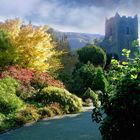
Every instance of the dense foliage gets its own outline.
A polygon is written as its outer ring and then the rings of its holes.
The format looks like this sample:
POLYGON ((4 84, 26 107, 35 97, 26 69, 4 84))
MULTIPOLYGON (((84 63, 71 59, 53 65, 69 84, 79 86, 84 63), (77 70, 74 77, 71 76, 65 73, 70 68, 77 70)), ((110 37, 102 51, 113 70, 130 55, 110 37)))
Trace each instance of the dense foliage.
POLYGON ((77 97, 74 95, 73 95, 66 90, 65 89, 61 89, 56 87, 46 87, 48 88, 44 88, 41 93, 35 94, 37 95, 33 97, 33 101, 34 100, 38 102, 43 102, 43 104, 49 104, 53 102, 57 102, 62 106, 64 111, 68 113, 72 112, 75 113, 73 112, 77 112, 81 111, 82 103, 81 99, 77 97))
POLYGON ((78 52, 77 52, 79 56, 79 60, 81 63, 88 64, 86 63, 90 61, 90 63, 91 63, 95 66, 100 66, 104 67, 106 63, 106 55, 104 51, 99 47, 90 45, 88 45, 78 50, 78 52))
POLYGON ((18 83, 14 80, 8 77, 5 78, 0 80, 0 112, 4 114, 8 114, 12 112, 16 112, 17 111, 23 107, 24 107, 24 103, 23 102, 20 98, 16 96, 16 88, 18 87, 18 83))
POLYGON ((0 132, 6 131, 12 128, 19 127, 27 123, 33 122, 43 118, 51 117, 57 115, 61 115, 67 113, 75 113, 81 111, 82 107, 82 101, 76 96, 67 91, 63 83, 55 78, 58 74, 58 70, 62 67, 60 61, 61 61, 60 56, 62 53, 62 51, 56 49, 56 47, 50 35, 46 32, 47 28, 45 27, 34 27, 30 24, 24 26, 18 18, 13 20, 7 20, 3 23, 2 21, 0 24, 0 132))
POLYGON ((62 68, 58 71, 58 75, 57 75, 60 80, 65 84, 65 87, 69 89, 71 85, 72 79, 72 73, 78 60, 78 54, 70 48, 69 43, 69 41, 66 35, 62 35, 61 37, 59 36, 57 36, 56 32, 50 29, 50 30, 47 31, 52 35, 52 37, 55 42, 56 48, 58 51, 62 51, 63 52, 61 56, 60 57, 61 62, 63 66, 63 68, 62 68))
POLYGON ((15 47, 11 44, 9 39, 8 38, 8 34, 4 32, 4 31, 0 29, 0 66, 3 67, 6 65, 10 65, 14 64, 17 57, 17 55, 15 47))
MULTIPOLYGON (((6 20, 3 24, 3 22, 0 23, 0 29, 7 33, 8 37, 9 42, 10 40, 10 45, 12 45, 16 50, 17 56, 18 57, 14 58, 12 53, 8 53, 7 59, 12 57, 14 62, 19 65, 23 67, 32 69, 33 70, 43 71, 47 71, 51 73, 56 72, 61 66, 60 61, 58 58, 58 57, 61 53, 57 51, 56 50, 51 38, 49 34, 46 32, 47 28, 45 27, 34 27, 30 24, 26 25, 22 25, 20 20, 18 19, 14 19, 10 20, 6 20)), ((8 51, 9 49, 7 45, 6 45, 5 49, 8 51)))
POLYGON ((3 77, 9 76, 17 80, 23 85, 32 85, 34 87, 39 88, 47 86, 53 86, 61 88, 65 88, 64 87, 63 83, 58 80, 57 80, 52 76, 49 74, 45 72, 40 72, 32 70, 25 68, 21 68, 21 67, 17 65, 15 66, 9 66, 5 68, 5 70, 1 72, 0 76, 3 77))
MULTIPOLYGON (((28 81, 28 83, 24 82, 24 74, 22 78, 18 77, 20 75, 18 75, 15 70, 15 75, 20 79, 16 79, 19 81, 17 81, 9 77, 1 77, 0 84, 0 131, 4 131, 10 128, 14 127, 18 127, 26 123, 30 123, 31 122, 36 121, 42 118, 51 117, 57 115, 61 115, 67 113, 73 113, 80 112, 82 109, 82 103, 81 99, 74 95, 73 95, 66 90, 64 88, 61 84, 60 82, 53 79, 53 81, 48 81, 51 83, 45 84, 43 82, 43 86, 39 86, 42 84, 39 80, 35 79, 33 82, 35 83, 29 83, 32 81, 28 81), (57 85, 55 86, 50 86, 52 85, 57 85)), ((47 79, 45 80, 51 80, 46 77, 47 76, 51 77, 47 74, 42 76, 47 79)), ((24 69, 20 69, 26 71, 28 71, 24 69)))
POLYGON ((134 42, 134 50, 138 50, 134 54, 136 58, 129 58, 130 50, 123 49, 122 53, 124 61, 120 62, 114 59, 111 60, 111 55, 108 55, 107 66, 106 63, 106 54, 101 48, 90 45, 85 46, 77 51, 78 55, 69 53, 69 50, 67 38, 65 37, 58 41, 54 44, 52 39, 48 33, 46 27, 34 27, 30 24, 26 25, 22 25, 20 19, 15 19, 13 20, 7 20, 3 23, 0 23, 0 132, 14 127, 18 127, 23 125, 40 119, 57 115, 61 115, 65 113, 74 113, 82 111, 82 101, 77 95, 83 98, 83 100, 89 103, 92 99, 93 105, 93 112, 92 116, 93 120, 101 124, 100 129, 103 140, 139 140, 140 136, 139 132, 140 128, 140 60, 139 47, 137 42, 134 42), (64 81, 70 92, 66 90, 64 84, 53 77, 57 75, 62 81, 64 81), (64 68, 60 70, 62 63, 64 68), (106 72, 104 68, 106 64, 106 72), (69 92, 75 93, 73 95, 69 92), (49 75, 53 73, 53 76, 49 75))
POLYGON ((99 47, 97 47, 92 45, 88 45, 78 50, 77 51, 78 56, 78 60, 72 73, 72 75, 71 79, 67 79, 69 80, 69 84, 68 89, 73 93, 81 97, 83 97, 84 94, 87 89, 89 88, 94 91, 99 90, 103 92, 106 92, 108 85, 108 83, 103 71, 103 67, 105 66, 106 62, 106 55, 104 51, 99 47))
POLYGON ((108 84, 108 83, 103 73, 103 71, 101 67, 96 67, 94 66, 90 63, 86 64, 85 64, 79 67, 79 65, 75 70, 73 74, 73 83, 74 83, 72 88, 73 92, 77 94, 78 95, 82 96, 89 87, 93 90, 95 91, 96 90, 101 90, 102 92, 106 92, 108 84))
POLYGON ((83 98, 86 102, 86 99, 91 99, 93 104, 93 108, 94 107, 100 106, 100 101, 99 100, 100 94, 98 94, 98 91, 95 92, 89 88, 88 88, 84 94, 83 97, 83 98))
POLYGON ((100 128, 102 136, 104 140, 138 140, 140 136, 139 132, 138 132, 140 128, 140 123, 139 119, 140 115, 140 86, 139 88, 140 80, 140 57, 139 52, 138 50, 135 54, 135 58, 129 58, 130 50, 123 49, 122 54, 125 58, 125 61, 121 62, 121 63, 118 61, 114 59, 112 60, 110 69, 107 73, 107 76, 109 81, 109 85, 110 85, 106 94, 103 94, 102 99, 101 106, 93 110, 93 120, 100 121, 101 121, 101 126, 100 128), (103 112, 106 114, 103 118, 103 120, 101 115, 103 112))
POLYGON ((117 89, 113 96, 111 96, 107 104, 108 106, 105 107, 105 112, 107 115, 107 116, 104 120, 101 127, 101 132, 105 140, 134 140, 132 139, 138 140, 140 136, 139 132, 138 131, 140 128, 140 118, 139 120, 140 114, 140 87, 139 85, 140 81, 140 77, 135 78, 137 79, 132 79, 130 75, 126 75, 120 82, 117 86, 117 89))

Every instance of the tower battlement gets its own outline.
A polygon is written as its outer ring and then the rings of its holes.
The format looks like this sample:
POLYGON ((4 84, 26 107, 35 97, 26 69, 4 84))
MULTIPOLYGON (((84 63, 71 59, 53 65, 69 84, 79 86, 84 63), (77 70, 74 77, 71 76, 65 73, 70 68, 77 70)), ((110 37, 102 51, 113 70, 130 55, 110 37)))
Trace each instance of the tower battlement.
POLYGON ((123 58, 121 54, 122 54, 122 49, 124 49, 125 48, 130 50, 133 51, 132 43, 133 41, 138 39, 138 18, 136 14, 134 17, 126 16, 120 16, 117 12, 115 16, 108 19, 106 19, 105 28, 105 36, 104 40, 101 44, 101 46, 105 49, 107 53, 114 55, 117 55, 120 60, 124 59, 123 58))

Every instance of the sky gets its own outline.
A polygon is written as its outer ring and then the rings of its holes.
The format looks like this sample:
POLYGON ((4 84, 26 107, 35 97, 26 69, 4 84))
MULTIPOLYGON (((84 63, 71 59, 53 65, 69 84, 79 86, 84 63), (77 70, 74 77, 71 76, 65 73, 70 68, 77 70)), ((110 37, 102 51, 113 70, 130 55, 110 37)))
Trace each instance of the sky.
POLYGON ((140 0, 0 0, 0 21, 3 21, 7 19, 15 18, 19 18, 25 22, 26 23, 30 21, 33 23, 31 24, 40 25, 47 25, 51 27, 61 31, 72 32, 79 32, 96 34, 100 34, 104 35, 105 25, 105 19, 114 16, 117 11, 120 15, 133 16, 138 15, 138 18, 140 18, 140 0))

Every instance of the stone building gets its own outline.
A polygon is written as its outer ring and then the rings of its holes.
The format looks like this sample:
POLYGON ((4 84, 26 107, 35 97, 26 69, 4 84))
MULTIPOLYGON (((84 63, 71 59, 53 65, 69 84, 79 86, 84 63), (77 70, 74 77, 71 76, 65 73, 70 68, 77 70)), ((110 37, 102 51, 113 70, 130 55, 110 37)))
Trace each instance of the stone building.
MULTIPOLYGON (((127 49, 131 50, 132 53, 134 51, 132 45, 132 43, 133 41, 138 39, 138 19, 137 15, 133 17, 129 17, 123 16, 121 17, 117 12, 115 16, 110 18, 111 19, 106 19, 105 28, 105 36, 104 40, 100 43, 100 45, 108 54, 112 54, 112 56, 117 55, 117 58, 118 56, 119 60, 123 60, 123 56, 121 55, 122 53, 122 49, 126 48, 127 49)), ((131 57, 133 56, 131 53, 131 57)))

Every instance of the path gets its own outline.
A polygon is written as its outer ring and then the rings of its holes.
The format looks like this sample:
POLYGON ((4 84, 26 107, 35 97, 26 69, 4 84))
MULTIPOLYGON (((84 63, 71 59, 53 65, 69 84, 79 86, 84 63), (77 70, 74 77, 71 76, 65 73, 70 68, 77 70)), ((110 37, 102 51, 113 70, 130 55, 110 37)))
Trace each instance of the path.
POLYGON ((100 132, 99 132, 97 124, 92 122, 91 119, 91 113, 92 113, 91 109, 80 114, 72 115, 67 115, 64 117, 60 119, 58 119, 46 120, 38 122, 30 126, 23 127, 0 135, 0 140, 101 140, 100 132))

